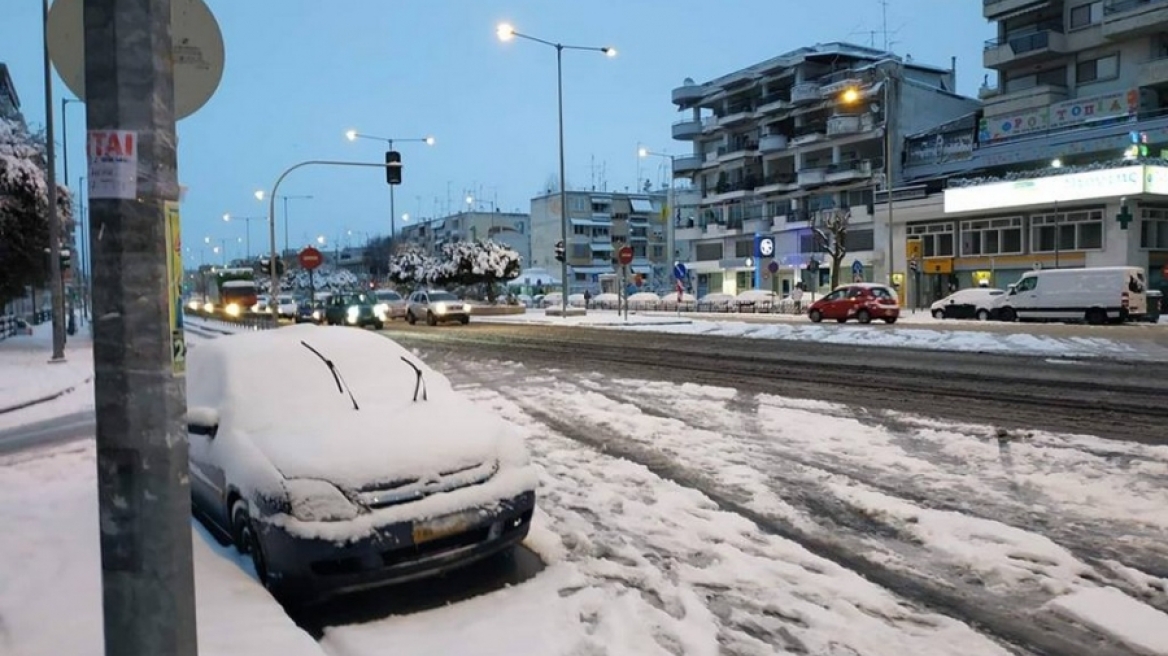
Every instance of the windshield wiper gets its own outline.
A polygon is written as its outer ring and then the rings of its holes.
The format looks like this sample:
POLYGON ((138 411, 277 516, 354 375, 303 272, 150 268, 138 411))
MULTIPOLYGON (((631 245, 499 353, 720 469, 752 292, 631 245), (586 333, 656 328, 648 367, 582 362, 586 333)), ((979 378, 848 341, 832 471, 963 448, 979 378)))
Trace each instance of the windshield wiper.
POLYGON ((344 380, 335 364, 306 342, 302 340, 300 343, 324 362, 333 376, 338 388, 338 391, 343 394, 347 392, 353 406, 353 410, 359 410, 359 406, 353 394, 344 380))
POLYGON ((423 400, 428 402, 428 397, 423 378, 423 374, 420 368, 404 356, 401 356, 401 360, 411 367, 416 372, 416 380, 413 398, 413 402, 417 402, 419 389, 421 389, 423 400))

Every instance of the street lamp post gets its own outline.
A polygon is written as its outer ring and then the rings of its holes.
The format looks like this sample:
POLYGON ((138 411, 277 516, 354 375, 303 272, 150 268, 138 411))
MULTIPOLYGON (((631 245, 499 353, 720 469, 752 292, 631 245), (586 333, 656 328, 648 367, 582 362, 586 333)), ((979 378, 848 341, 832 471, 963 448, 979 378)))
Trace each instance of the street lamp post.
MULTIPOLYGON (((395 142, 415 142, 424 143, 430 146, 434 145, 435 141, 434 136, 429 136, 417 138, 389 138, 363 134, 353 130, 348 130, 346 134, 347 139, 351 141, 358 139, 369 139, 386 142, 388 146, 388 150, 393 151, 395 142)), ((394 191, 395 184, 390 184, 390 240, 391 248, 395 238, 396 224, 395 194, 394 191)))
POLYGON ((58 216, 55 162, 55 148, 53 110, 52 71, 48 42, 49 0, 42 0, 42 11, 43 72, 44 76, 45 118, 47 169, 46 174, 49 232, 49 260, 50 283, 52 290, 52 352, 50 362, 55 363, 65 362, 64 289, 61 262, 60 224, 58 216))
POLYGON ((260 216, 235 216, 229 213, 225 213, 222 217, 224 222, 241 221, 245 221, 245 245, 246 259, 251 260, 250 239, 250 224, 252 220, 259 221, 266 220, 268 217, 260 216))
POLYGON ((517 37, 554 48, 556 52, 557 72, 558 125, 559 161, 560 210, 561 216, 561 240, 565 248, 561 265, 562 287, 562 310, 565 317, 567 313, 569 292, 568 261, 570 251, 568 247, 568 210, 566 184, 564 141, 562 63, 563 50, 576 50, 600 52, 612 58, 617 54, 616 48, 608 47, 576 46, 552 42, 518 32, 510 25, 505 23, 498 26, 496 32, 499 39, 505 42, 517 37))
POLYGON ((671 270, 676 265, 675 228, 674 224, 676 211, 674 207, 675 197, 675 187, 673 173, 675 159, 674 155, 650 151, 644 148, 640 148, 638 154, 640 158, 651 156, 666 158, 670 164, 670 182, 666 202, 668 214, 666 218, 665 234, 666 240, 666 265, 671 270))
POLYGON ((315 197, 311 195, 280 195, 283 205, 284 227, 285 236, 284 243, 284 251, 288 253, 289 247, 289 219, 288 200, 311 200, 315 197))

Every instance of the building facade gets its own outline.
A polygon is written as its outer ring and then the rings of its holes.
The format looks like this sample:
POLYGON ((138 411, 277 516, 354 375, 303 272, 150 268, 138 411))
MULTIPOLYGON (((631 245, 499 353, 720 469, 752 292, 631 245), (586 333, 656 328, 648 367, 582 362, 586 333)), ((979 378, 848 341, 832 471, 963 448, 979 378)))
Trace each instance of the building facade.
MULTIPOLYGON (((637 193, 582 191, 567 191, 569 225, 565 253, 569 267, 569 293, 581 293, 587 290, 598 293, 608 288, 602 281, 610 280, 617 272, 615 253, 624 246, 633 248, 634 258, 631 267, 633 273, 643 275, 647 289, 662 291, 669 289, 669 262, 666 256, 665 213, 667 194, 663 192, 637 193)), ((531 265, 559 273, 561 265, 555 258, 555 246, 562 238, 561 198, 558 191, 531 199, 531 265)))
POLYGON ((23 124, 24 120, 20 108, 20 102, 6 64, 0 62, 0 118, 16 121, 23 124))
POLYGON ((490 240, 506 245, 519 253, 525 269, 531 262, 531 218, 528 214, 516 213, 467 211, 433 219, 424 220, 403 226, 399 234, 401 240, 418 245, 422 250, 435 256, 440 255, 444 244, 464 241, 490 240))
POLYGON ((825 261, 813 228, 829 213, 844 212, 850 214, 848 269, 869 280, 882 263, 883 251, 875 237, 874 191, 902 178, 902 137, 976 111, 980 102, 955 94, 955 70, 913 63, 888 52, 842 43, 805 47, 700 85, 689 80, 672 92, 673 101, 685 116, 672 126, 673 138, 693 143, 692 153, 674 159, 674 176, 688 178, 699 199, 692 217, 677 213, 676 240, 695 278, 691 281, 699 294, 714 292, 736 293, 759 284, 784 293, 798 280, 817 287, 831 279, 826 266, 815 275, 807 271, 808 263, 825 261), (774 235, 776 272, 752 252, 755 234, 774 235), (755 275, 758 267, 767 267, 762 276, 755 275))
MULTIPOLYGON (((1034 267, 1129 265, 1145 268, 1152 288, 1167 288, 1168 243, 1162 166, 1168 151, 1168 3, 1131 0, 1024 2, 1020 0, 998 0, 984 3, 984 15, 997 25, 998 36, 984 43, 984 65, 996 73, 996 84, 987 83, 979 93, 985 104, 981 112, 905 138, 905 185, 894 191, 894 276, 904 282, 908 303, 927 302, 954 287, 965 287, 984 279, 1003 287, 1034 267)), ((877 214, 888 209, 881 201, 877 214)))

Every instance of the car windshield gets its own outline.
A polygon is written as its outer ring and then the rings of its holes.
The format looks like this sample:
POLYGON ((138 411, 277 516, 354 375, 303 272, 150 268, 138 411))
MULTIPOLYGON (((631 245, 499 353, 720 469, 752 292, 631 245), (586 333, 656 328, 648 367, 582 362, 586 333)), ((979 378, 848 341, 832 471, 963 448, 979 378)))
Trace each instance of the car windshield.
POLYGON ((460 300, 454 295, 447 292, 433 292, 429 294, 429 302, 450 302, 460 300))
POLYGON ((397 301, 401 299, 401 297, 398 293, 390 291, 384 292, 377 292, 376 297, 381 301, 397 301))
POLYGON ((348 304, 365 305, 375 304, 375 302, 368 294, 362 293, 358 293, 356 294, 352 294, 348 299, 348 304))

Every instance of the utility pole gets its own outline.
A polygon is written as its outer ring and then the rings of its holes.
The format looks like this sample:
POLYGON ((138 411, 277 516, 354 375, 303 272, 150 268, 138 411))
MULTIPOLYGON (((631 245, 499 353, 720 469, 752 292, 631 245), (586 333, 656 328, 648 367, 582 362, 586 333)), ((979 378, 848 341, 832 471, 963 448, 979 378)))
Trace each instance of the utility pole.
POLYGON ((58 214, 57 201, 54 126, 53 114, 52 71, 48 45, 48 24, 49 4, 48 0, 43 0, 43 10, 42 31, 43 43, 46 127, 47 179, 47 219, 49 223, 49 264, 52 311, 52 353, 50 362, 59 363, 65 360, 64 288, 61 264, 61 228, 58 214))
POLYGON ((94 184, 89 199, 94 270, 94 343, 97 461, 100 517, 105 653, 111 656, 158 654, 197 656, 189 476, 185 418, 185 382, 174 356, 170 317, 176 299, 168 270, 167 224, 179 193, 176 171, 175 103, 170 0, 86 0, 84 9, 86 105, 91 179, 115 180, 118 185, 94 184), (112 149, 115 137, 121 153, 131 150, 137 155, 111 166, 97 154, 112 149))

